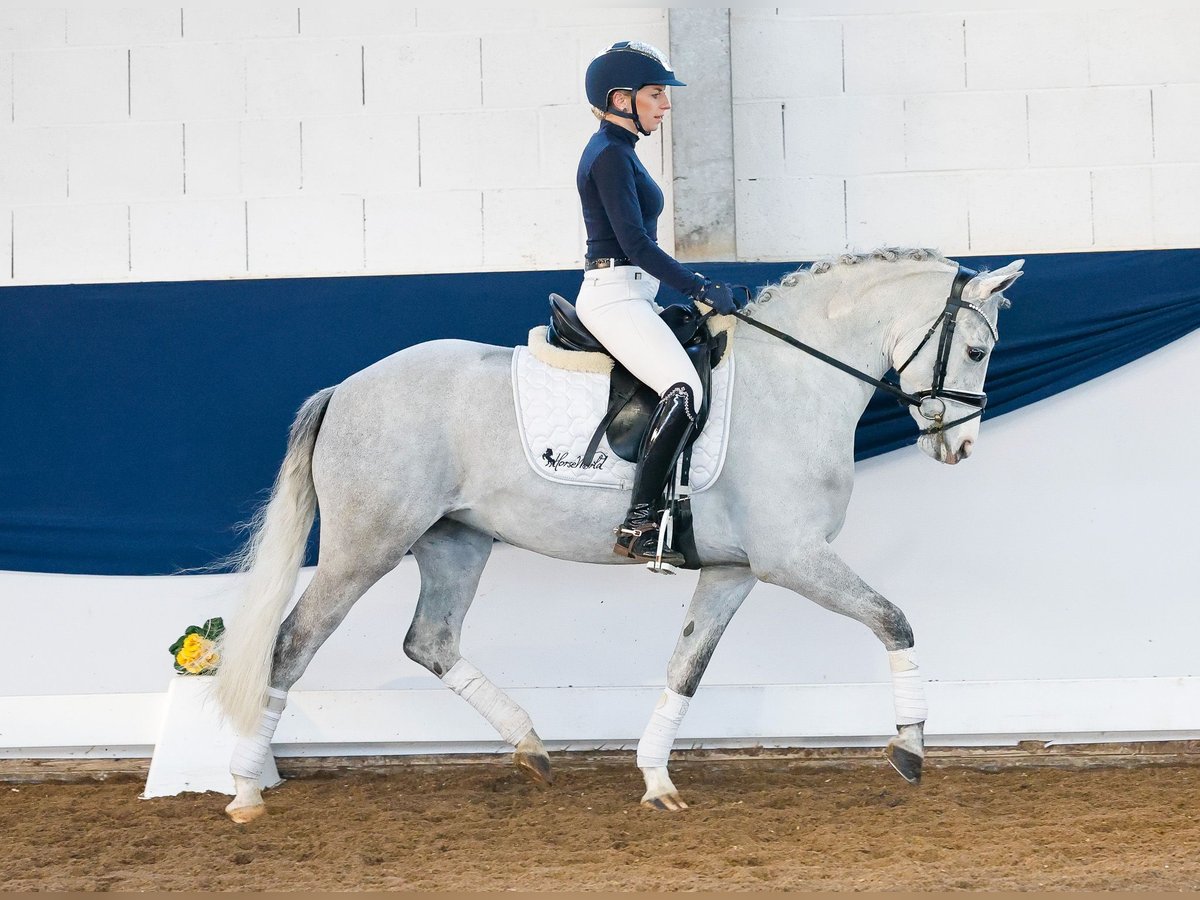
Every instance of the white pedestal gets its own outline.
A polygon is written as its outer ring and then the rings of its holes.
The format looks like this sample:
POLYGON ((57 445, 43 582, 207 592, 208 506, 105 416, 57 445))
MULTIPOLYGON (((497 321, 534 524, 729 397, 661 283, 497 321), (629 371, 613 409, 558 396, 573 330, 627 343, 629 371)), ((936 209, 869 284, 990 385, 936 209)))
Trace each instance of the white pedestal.
MULTIPOLYGON (((229 767, 237 737, 228 724, 222 721, 215 699, 209 695, 215 681, 213 677, 176 675, 170 682, 164 715, 142 798, 173 796, 183 792, 213 791, 230 795, 236 793, 229 767)), ((273 756, 268 754, 262 780, 263 788, 272 787, 281 783, 273 756)))

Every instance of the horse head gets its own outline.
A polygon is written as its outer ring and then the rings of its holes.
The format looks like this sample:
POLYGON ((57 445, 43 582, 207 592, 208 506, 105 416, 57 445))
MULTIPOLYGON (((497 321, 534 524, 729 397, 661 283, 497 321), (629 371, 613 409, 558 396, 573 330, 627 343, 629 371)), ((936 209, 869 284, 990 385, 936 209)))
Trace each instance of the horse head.
POLYGON ((1020 277, 1024 260, 1019 259, 997 270, 975 274, 960 267, 944 305, 930 322, 929 318, 911 328, 896 342, 892 362, 900 377, 900 387, 921 402, 909 406, 910 413, 923 431, 918 443, 923 452, 937 460, 952 466, 970 455, 977 438, 985 397, 983 387, 992 350, 999 337, 997 321, 999 311, 1009 305, 1002 292, 1020 277))

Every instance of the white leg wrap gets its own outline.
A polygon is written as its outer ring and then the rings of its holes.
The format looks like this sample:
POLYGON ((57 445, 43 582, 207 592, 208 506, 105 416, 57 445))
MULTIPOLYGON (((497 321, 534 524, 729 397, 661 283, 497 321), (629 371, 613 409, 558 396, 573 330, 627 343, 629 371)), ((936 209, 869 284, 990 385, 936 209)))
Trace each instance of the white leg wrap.
POLYGON ((667 688, 662 695, 637 747, 637 767, 642 768, 666 767, 668 758, 677 733, 690 704, 690 699, 667 688))
POLYGON ((255 734, 240 737, 235 747, 230 766, 231 774, 257 780, 262 776, 267 756, 270 752, 270 745, 286 704, 287 692, 271 688, 267 688, 268 700, 260 718, 255 734))
POLYGON ((893 685, 896 720, 897 725, 915 724, 927 720, 928 708, 923 685, 915 658, 914 648, 891 651, 888 653, 893 685))
POLYGON ((442 681, 464 699, 487 720, 505 741, 515 746, 533 729, 533 724, 527 713, 492 683, 473 665, 465 659, 461 659, 442 676, 442 681))

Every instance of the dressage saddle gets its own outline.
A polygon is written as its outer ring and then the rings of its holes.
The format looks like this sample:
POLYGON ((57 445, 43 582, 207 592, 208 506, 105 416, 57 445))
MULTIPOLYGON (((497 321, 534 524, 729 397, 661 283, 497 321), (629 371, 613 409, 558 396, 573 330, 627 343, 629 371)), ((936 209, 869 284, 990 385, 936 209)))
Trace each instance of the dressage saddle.
MULTIPOLYGON (((589 443, 583 462, 591 463, 602 437, 607 436, 609 445, 618 457, 636 464, 640 444, 652 414, 659 401, 657 393, 637 379, 619 362, 614 359, 607 410, 589 443)), ((672 305, 664 308, 660 315, 684 348, 696 369, 705 390, 689 446, 703 429, 709 412, 712 369, 722 360, 727 344, 727 334, 713 335, 701 313, 692 306, 672 305)), ((604 347, 582 324, 573 305, 559 294, 551 293, 547 339, 550 344, 566 350, 607 353, 604 347)))

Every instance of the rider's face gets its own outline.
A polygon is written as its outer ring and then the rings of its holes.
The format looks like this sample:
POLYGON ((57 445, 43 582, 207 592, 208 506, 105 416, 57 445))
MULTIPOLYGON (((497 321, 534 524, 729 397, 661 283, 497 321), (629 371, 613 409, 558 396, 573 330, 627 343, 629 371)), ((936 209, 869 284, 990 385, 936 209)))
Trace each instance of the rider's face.
POLYGON ((637 107, 643 127, 649 132, 653 132, 657 130, 671 106, 665 85, 646 85, 639 90, 637 96, 637 107))

